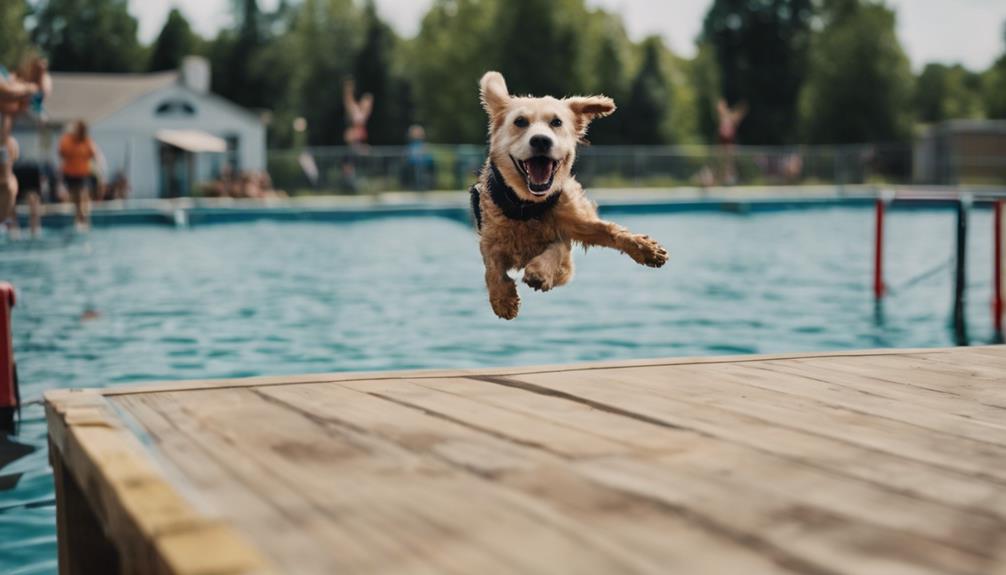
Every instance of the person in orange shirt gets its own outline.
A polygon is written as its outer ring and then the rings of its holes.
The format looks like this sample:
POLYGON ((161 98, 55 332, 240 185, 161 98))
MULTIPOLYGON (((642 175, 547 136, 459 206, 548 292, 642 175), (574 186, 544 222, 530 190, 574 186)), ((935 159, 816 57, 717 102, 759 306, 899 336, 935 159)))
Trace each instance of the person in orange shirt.
POLYGON ((90 225, 90 203, 89 182, 91 174, 91 163, 99 158, 99 151, 97 145, 89 138, 87 125, 82 119, 74 124, 72 131, 64 135, 60 141, 59 152, 62 162, 62 171, 64 183, 69 191, 75 206, 75 223, 78 230, 82 231, 88 229, 90 225))

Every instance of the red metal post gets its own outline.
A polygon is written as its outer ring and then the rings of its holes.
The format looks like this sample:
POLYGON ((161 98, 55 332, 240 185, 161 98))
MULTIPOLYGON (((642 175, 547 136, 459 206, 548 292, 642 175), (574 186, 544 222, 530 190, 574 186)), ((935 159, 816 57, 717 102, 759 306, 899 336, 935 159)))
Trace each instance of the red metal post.
POLYGON ((1003 224, 1004 208, 1006 201, 999 200, 995 202, 994 213, 994 232, 993 236, 994 246, 993 251, 994 255, 993 272, 993 323, 995 332, 1001 339, 1003 332, 1004 298, 1003 293, 1003 224))
POLYGON ((11 325, 11 311, 15 303, 15 292, 13 286, 6 282, 0 282, 0 417, 6 414, 1 412, 13 412, 17 406, 17 397, 11 325))
POLYGON ((876 299, 879 300, 883 298, 885 291, 885 287, 883 277, 883 261, 885 205, 885 199, 879 196, 876 200, 875 254, 874 263, 874 294, 876 299))

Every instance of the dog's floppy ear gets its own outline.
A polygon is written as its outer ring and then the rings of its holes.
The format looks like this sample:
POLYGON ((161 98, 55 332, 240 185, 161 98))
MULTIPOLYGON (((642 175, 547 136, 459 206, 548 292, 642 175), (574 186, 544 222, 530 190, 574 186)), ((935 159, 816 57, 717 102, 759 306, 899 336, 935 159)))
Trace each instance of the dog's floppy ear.
POLYGON ((499 72, 493 71, 489 71, 484 74, 480 81, 480 96, 483 107, 489 115, 491 119, 496 119, 498 115, 502 113, 510 99, 510 97, 506 83, 503 77, 499 72))
POLYGON ((615 102, 610 98, 602 95, 595 96, 579 96, 566 98, 565 101, 572 111, 576 120, 576 128, 577 132, 581 137, 585 135, 587 127, 592 120, 610 115, 616 110, 615 102))

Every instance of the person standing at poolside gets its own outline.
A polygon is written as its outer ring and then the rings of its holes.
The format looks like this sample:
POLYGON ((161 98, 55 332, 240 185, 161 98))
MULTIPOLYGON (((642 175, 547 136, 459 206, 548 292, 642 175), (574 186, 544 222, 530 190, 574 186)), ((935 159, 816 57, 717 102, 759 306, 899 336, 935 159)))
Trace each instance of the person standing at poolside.
POLYGON ((18 188, 16 179, 13 173, 13 163, 17 158, 19 150, 17 143, 11 135, 14 117, 27 111, 34 96, 42 91, 39 84, 23 81, 9 75, 4 67, 0 66, 0 223, 7 221, 14 210, 18 188))
MULTIPOLYGON (((34 157, 13 164, 13 170, 18 182, 18 195, 16 203, 26 201, 29 207, 29 220, 32 237, 37 237, 41 231, 41 219, 43 196, 51 181, 46 174, 46 161, 42 159, 48 154, 36 153, 34 157)), ((49 140, 43 135, 45 118, 44 99, 51 91, 51 78, 48 72, 48 60, 33 50, 29 50, 23 57, 16 75, 17 79, 39 85, 40 91, 32 96, 29 102, 30 113, 34 116, 39 132, 39 142, 49 140)), ((18 218, 11 217, 9 224, 9 232, 12 238, 19 234, 18 218)))
POLYGON ((99 160, 100 154, 97 146, 89 136, 87 124, 83 120, 79 120, 73 124, 72 130, 63 136, 59 145, 59 152, 62 162, 61 169, 64 182, 70 193, 75 206, 75 224, 78 231, 86 231, 90 225, 90 180, 92 173, 91 163, 99 160))
POLYGON ((725 99, 721 98, 717 104, 717 111, 719 120, 718 139, 723 155, 723 184, 732 185, 737 182, 737 174, 733 154, 737 139, 737 133, 740 125, 747 114, 747 104, 742 102, 734 108, 729 107, 725 99))

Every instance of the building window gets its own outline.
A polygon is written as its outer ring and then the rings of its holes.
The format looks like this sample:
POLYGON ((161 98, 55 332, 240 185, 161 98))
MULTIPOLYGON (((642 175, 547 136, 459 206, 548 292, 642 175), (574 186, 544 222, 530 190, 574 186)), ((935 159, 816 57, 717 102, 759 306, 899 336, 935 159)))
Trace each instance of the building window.
POLYGON ((196 107, 187 101, 179 99, 173 99, 171 100, 166 100, 157 106, 155 113, 159 116, 194 116, 196 113, 196 107))

